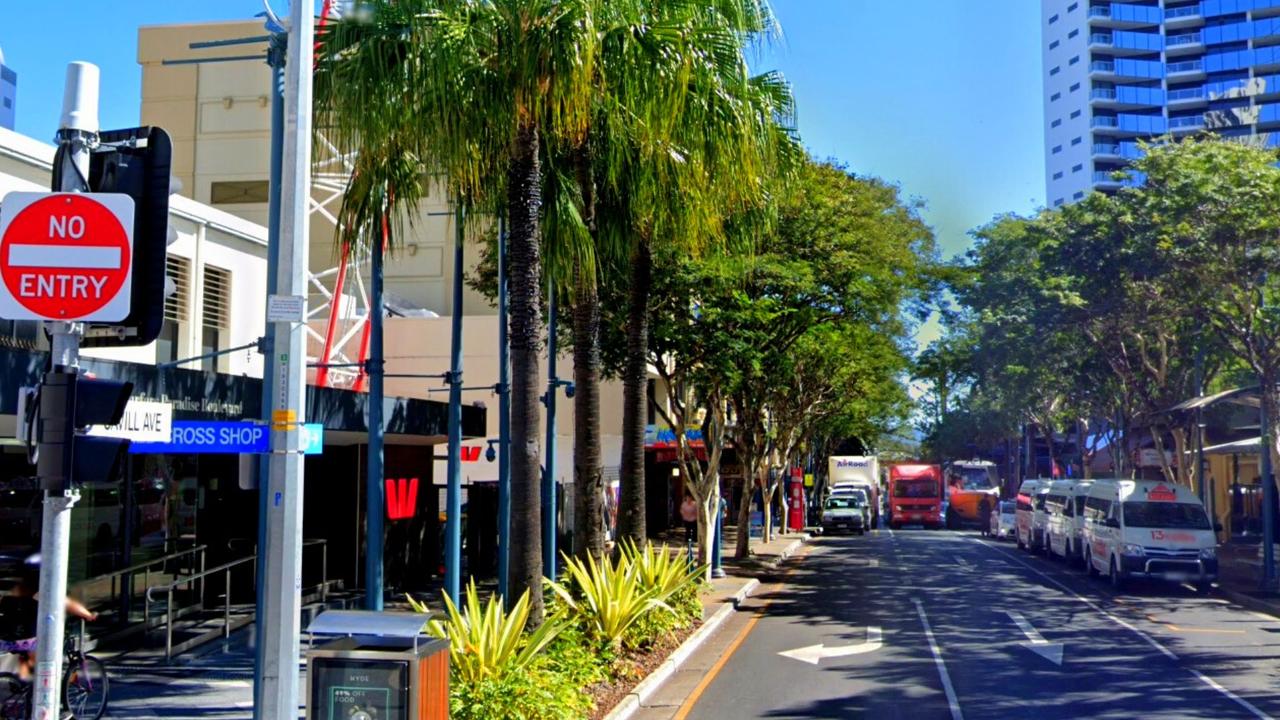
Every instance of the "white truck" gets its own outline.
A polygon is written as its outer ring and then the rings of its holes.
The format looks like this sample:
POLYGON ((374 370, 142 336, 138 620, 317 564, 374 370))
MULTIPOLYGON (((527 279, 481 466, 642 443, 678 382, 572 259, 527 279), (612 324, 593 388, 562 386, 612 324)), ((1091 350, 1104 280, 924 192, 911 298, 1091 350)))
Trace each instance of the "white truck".
POLYGON ((870 502, 872 518, 871 527, 874 528, 879 526, 880 500, 881 496, 879 479, 880 475, 878 460, 876 456, 829 456, 827 486, 829 493, 835 492, 838 488, 850 486, 864 488, 870 502))

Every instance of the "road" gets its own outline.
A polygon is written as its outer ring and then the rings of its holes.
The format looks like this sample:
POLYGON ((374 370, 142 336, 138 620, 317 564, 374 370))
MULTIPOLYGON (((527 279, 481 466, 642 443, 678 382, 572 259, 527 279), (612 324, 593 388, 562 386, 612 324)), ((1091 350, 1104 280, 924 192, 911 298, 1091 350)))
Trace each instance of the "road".
POLYGON ((720 633, 733 636, 711 644, 730 651, 708 670, 676 717, 697 720, 776 718, 976 719, 983 718, 1279 718, 1280 709, 1280 620, 1235 606, 1211 595, 1198 597, 1190 588, 1155 585, 1136 586, 1117 596, 1100 580, 1086 578, 1081 571, 969 533, 904 529, 875 531, 862 537, 818 539, 792 570, 768 583, 720 633))

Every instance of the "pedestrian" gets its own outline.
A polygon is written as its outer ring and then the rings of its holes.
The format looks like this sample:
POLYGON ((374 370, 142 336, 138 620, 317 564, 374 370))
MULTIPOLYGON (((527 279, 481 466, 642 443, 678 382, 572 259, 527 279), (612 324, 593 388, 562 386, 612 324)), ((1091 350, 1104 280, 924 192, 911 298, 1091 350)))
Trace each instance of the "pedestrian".
POLYGON ((680 514, 685 530, 685 543, 692 543, 697 538, 697 521, 698 511, 697 504, 690 493, 686 492, 682 503, 680 507, 680 514))

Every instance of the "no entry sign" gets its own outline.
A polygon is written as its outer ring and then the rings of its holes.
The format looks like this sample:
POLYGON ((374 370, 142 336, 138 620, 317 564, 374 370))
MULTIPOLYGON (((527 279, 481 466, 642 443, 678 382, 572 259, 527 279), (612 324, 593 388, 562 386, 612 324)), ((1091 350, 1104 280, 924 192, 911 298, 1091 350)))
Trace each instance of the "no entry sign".
POLYGON ((130 312, 134 201, 125 194, 34 193, 12 192, 0 203, 0 318, 11 319, 78 320, 110 323, 124 320, 130 312))

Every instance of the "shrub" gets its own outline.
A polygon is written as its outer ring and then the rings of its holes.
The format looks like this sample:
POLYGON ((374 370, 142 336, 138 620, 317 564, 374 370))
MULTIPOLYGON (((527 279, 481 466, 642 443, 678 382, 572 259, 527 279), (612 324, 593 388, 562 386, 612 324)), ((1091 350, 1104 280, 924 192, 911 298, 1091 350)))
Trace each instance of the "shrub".
POLYGON ((474 683, 450 683, 450 719, 455 720, 579 720, 590 715, 592 708, 592 700, 565 676, 548 670, 544 660, 537 660, 524 671, 509 673, 501 677, 485 677, 474 683))
POLYGON ((547 580, 548 586, 578 620, 582 622, 589 635, 613 648, 621 647, 625 633, 630 627, 650 612, 672 612, 661 598, 659 589, 642 587, 635 565, 624 557, 615 562, 607 558, 597 561, 589 556, 585 561, 565 556, 565 585, 547 580))
MULTIPOLYGON (((482 604, 473 580, 467 587, 464 608, 460 611, 445 594, 446 620, 431 620, 427 625, 429 634, 449 640, 450 646, 451 676, 452 682, 478 688, 481 681, 491 680, 503 685, 508 675, 519 674, 530 666, 563 628, 563 619, 553 616, 547 618, 541 626, 531 632, 525 632, 529 611, 528 592, 524 593, 508 613, 504 611, 501 600, 492 595, 482 604)), ((420 612, 426 612, 426 607, 409 597, 411 605, 420 612)))
POLYGON ((642 587, 653 590, 672 612, 651 613, 641 618, 626 631, 623 643, 629 647, 649 647, 660 638, 677 629, 686 628, 701 619, 702 609, 698 596, 705 567, 691 567, 681 555, 675 554, 665 545, 655 547, 648 542, 641 550, 631 543, 623 546, 623 555, 633 566, 642 587))

